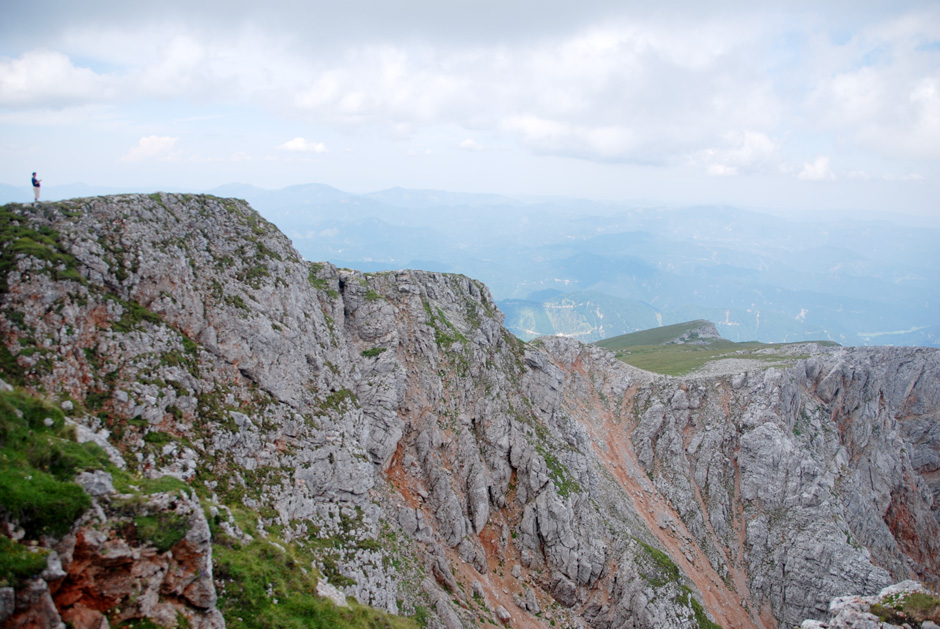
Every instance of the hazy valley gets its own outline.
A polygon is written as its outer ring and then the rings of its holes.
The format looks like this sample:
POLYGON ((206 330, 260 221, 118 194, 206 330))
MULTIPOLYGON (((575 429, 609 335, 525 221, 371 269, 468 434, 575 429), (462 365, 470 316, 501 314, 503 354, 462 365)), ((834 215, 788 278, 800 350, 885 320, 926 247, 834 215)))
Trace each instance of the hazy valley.
MULTIPOLYGON (((572 199, 520 199, 494 195, 395 189, 357 196, 317 183, 271 191, 235 183, 210 192, 244 199, 291 238, 298 251, 308 260, 329 260, 338 266, 370 271, 412 268, 461 273, 486 283, 506 317, 506 328, 525 340, 548 334, 561 334, 589 342, 661 325, 700 319, 712 320, 725 338, 736 341, 789 342, 803 340, 830 340, 845 345, 895 345, 940 346, 940 229, 894 223, 883 217, 841 215, 825 219, 785 218, 736 208, 707 206, 683 208, 608 204, 572 199)), ((101 193, 96 188, 61 187, 61 195, 101 193)), ((18 192, 6 188, 0 198, 13 201, 18 192)))

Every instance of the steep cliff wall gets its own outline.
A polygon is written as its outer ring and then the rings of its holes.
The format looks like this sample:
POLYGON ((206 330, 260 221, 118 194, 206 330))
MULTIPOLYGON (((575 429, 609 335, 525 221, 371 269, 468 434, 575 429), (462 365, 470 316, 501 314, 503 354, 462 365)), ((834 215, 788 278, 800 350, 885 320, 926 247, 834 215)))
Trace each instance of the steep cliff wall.
MULTIPOLYGON (((284 236, 240 201, 160 193, 3 208, 2 379, 65 404, 85 439, 95 435, 131 478, 182 478, 208 515, 215 589, 196 605, 163 588, 154 595, 184 616, 218 623, 215 603, 229 626, 250 626, 311 594, 295 583, 272 582, 255 598, 231 585, 249 573, 243 564, 261 545, 338 587, 358 601, 429 626, 468 627, 487 621, 521 627, 604 627, 785 626, 823 615, 831 598, 848 593, 874 593, 894 581, 913 577, 935 584, 940 570, 940 428, 940 353, 915 349, 827 350, 806 346, 805 355, 771 356, 778 362, 707 377, 663 378, 626 366, 599 349, 552 337, 524 345, 506 331, 486 287, 465 277, 417 271, 365 274, 302 260, 284 236)), ((68 566, 45 581, 64 592, 82 573, 68 566)), ((118 518, 101 508, 101 523, 118 518)))

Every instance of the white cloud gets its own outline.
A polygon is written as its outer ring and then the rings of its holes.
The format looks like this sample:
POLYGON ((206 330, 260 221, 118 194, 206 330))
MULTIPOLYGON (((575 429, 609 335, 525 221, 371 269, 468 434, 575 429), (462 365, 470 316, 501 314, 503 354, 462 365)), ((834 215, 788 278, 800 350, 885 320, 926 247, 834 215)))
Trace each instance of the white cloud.
POLYGON ((113 81, 108 77, 99 75, 87 68, 76 67, 67 55, 57 51, 35 50, 24 53, 20 58, 9 60, 0 60, 0 104, 7 106, 24 106, 56 108, 107 99, 114 95, 113 81))
POLYGON ((762 132, 753 131, 726 134, 723 146, 709 148, 695 153, 690 161, 694 164, 704 165, 706 172, 711 175, 726 176, 746 173, 779 170, 779 143, 762 132))
POLYGON ((509 130, 536 152, 572 155, 600 161, 620 160, 670 162, 689 150, 700 150, 745 125, 760 131, 775 124, 782 108, 766 75, 738 62, 726 68, 728 59, 749 57, 758 37, 742 24, 711 22, 684 29, 648 20, 634 20, 578 29, 546 40, 527 40, 496 46, 419 46, 403 43, 350 47, 342 57, 311 61, 307 71, 296 73, 307 82, 286 101, 294 107, 294 114, 356 126, 373 125, 392 135, 410 134, 434 124, 451 124, 470 130, 509 130))
POLYGON ((706 171, 709 175, 718 176, 731 176, 739 174, 737 167, 729 166, 722 164, 712 163, 714 164, 707 164, 706 171))
POLYGON ((833 180, 837 179, 830 167, 830 159, 825 156, 818 156, 813 163, 805 163, 799 173, 796 174, 797 178, 810 181, 818 181, 833 180))
MULTIPOLYGON (((682 10, 623 2, 559 3, 537 14, 513 15, 498 3, 407 3, 362 13, 340 3, 292 3, 292 11, 276 12, 241 0, 221 11, 222 2, 192 3, 168 0, 157 9, 107 0, 93 9, 66 7, 36 24, 0 23, 0 34, 14 58, 0 58, 0 134, 7 135, 18 123, 37 129, 55 124, 76 136, 117 130, 121 138, 140 136, 139 130, 166 129, 187 138, 187 150, 226 159, 236 151, 251 152, 257 165, 272 160, 301 164, 296 155, 326 152, 324 143, 297 137, 277 147, 266 138, 292 123, 311 137, 334 138, 334 131, 347 132, 360 153, 400 155, 415 145, 430 146, 451 160, 466 154, 439 149, 455 145, 467 152, 499 146, 501 156, 513 154, 511 143, 531 154, 568 156, 589 162, 654 164, 665 179, 670 166, 689 167, 716 176, 761 174, 831 180, 836 174, 816 154, 844 167, 840 182, 883 181, 893 173, 919 173, 934 186, 940 155, 940 6, 927 0, 847 8, 824 3, 681 3, 682 10), (27 48, 18 51, 10 36, 20 29, 27 48)), ((179 159, 174 150, 140 144, 123 159, 179 159)), ((549 161, 524 163, 534 174, 549 161)))
POLYGON ((321 142, 316 142, 310 141, 302 137, 297 137, 286 142, 278 147, 283 150, 297 152, 303 152, 324 153, 329 152, 325 144, 321 142))
POLYGON ((940 38, 940 13, 906 14, 861 30, 839 51, 823 47, 818 52, 821 57, 837 61, 829 72, 818 77, 806 101, 808 119, 815 122, 816 131, 834 133, 837 140, 887 159, 933 160, 940 159, 940 52, 936 43, 940 38))
POLYGON ((924 176, 918 173, 908 173, 901 175, 892 175, 894 174, 885 175, 884 179, 888 181, 902 181, 906 182, 919 181, 923 181, 925 180, 924 176))
POLYGON ((207 65, 208 51, 206 44, 186 35, 177 35, 160 47, 157 58, 143 67, 136 69, 134 76, 140 93, 153 96, 170 97, 180 94, 201 94, 217 88, 221 78, 215 68, 207 65))
POLYGON ((140 161, 148 159, 174 159, 178 155, 173 151, 179 138, 173 137, 152 135, 140 138, 137 145, 122 157, 122 161, 140 161))
POLYGON ((508 118, 502 128, 518 135, 526 146, 537 152, 584 157, 591 159, 610 161, 628 160, 636 143, 636 133, 630 128, 614 126, 601 126, 577 125, 531 115, 508 118))

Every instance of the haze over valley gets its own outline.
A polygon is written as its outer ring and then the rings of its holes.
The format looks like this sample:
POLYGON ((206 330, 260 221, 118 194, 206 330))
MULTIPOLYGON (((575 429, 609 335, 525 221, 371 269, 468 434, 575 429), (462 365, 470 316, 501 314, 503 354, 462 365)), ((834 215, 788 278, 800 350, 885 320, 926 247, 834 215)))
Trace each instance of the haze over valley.
POLYGON ((493 194, 465 194, 442 191, 392 189, 358 196, 321 184, 298 185, 276 191, 232 183, 209 191, 216 196, 243 198, 287 234, 306 259, 370 272, 409 268, 458 273, 483 281, 493 293, 511 331, 525 341, 543 335, 560 334, 588 342, 653 327, 697 319, 712 320, 724 338, 735 341, 791 342, 805 340, 827 340, 846 345, 940 345, 940 228, 892 222, 888 216, 788 217, 724 206, 664 207, 606 203, 564 198, 527 199, 493 194))

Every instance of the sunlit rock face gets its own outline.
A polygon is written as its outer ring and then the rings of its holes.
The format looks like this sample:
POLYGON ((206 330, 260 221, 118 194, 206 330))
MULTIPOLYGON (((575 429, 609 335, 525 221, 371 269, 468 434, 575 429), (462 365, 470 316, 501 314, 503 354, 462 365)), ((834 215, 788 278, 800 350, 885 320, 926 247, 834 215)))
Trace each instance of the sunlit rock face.
MULTIPOLYGON (((12 236, 4 245, 1 333, 7 353, 3 378, 65 405, 81 439, 100 442, 131 475, 180 478, 190 491, 168 495, 163 511, 192 514, 184 541, 161 554, 120 535, 98 538, 128 518, 102 482, 83 483, 99 507, 81 517, 64 538, 35 540, 60 556, 61 569, 15 589, 11 614, 108 615, 131 594, 92 602, 78 584, 100 578, 117 546, 129 576, 113 587, 147 600, 121 617, 162 621, 179 612, 197 626, 221 626, 233 611, 212 572, 212 544, 262 540, 303 552, 309 570, 364 604, 445 627, 475 626, 486 621, 520 627, 684 627, 785 627, 825 615, 834 596, 875 593, 891 583, 914 577, 936 588, 940 571, 940 352, 913 348, 823 348, 810 344, 763 364, 683 378, 659 376, 622 364, 602 349, 557 337, 524 344, 508 333, 486 286, 462 276, 416 271, 366 274, 302 260, 285 237, 240 200, 156 193, 3 208, 12 236)), ((6 513, 11 535, 18 523, 6 513)))

